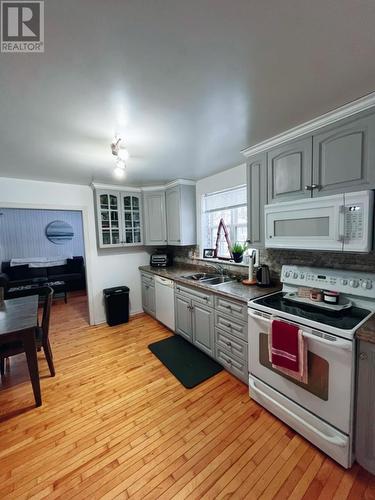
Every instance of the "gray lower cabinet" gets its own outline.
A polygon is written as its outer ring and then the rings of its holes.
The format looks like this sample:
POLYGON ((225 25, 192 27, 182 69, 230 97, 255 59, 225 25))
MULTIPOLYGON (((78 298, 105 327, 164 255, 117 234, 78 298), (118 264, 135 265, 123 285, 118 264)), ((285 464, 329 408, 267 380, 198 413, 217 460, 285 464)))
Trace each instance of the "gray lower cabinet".
POLYGON ((193 301, 192 307, 193 307, 192 313, 193 323, 193 344, 198 347, 207 354, 214 356, 215 351, 214 346, 214 310, 211 308, 193 301))
POLYGON ((145 245, 167 245, 166 214, 165 191, 161 191, 145 192, 143 197, 144 207, 144 228, 145 226, 144 235, 145 245))
POLYGON ((175 294, 175 331, 186 339, 192 342, 193 336, 192 306, 192 302, 191 299, 181 295, 175 294))
POLYGON ((244 382, 248 384, 248 368, 247 361, 242 360, 233 355, 226 350, 222 349, 219 346, 216 350, 216 357, 217 361, 221 364, 230 372, 238 378, 244 382))
POLYGON ((175 303, 176 333, 182 336, 204 352, 217 360, 226 369, 244 382, 248 384, 248 362, 247 353, 248 349, 247 314, 247 303, 225 298, 218 295, 207 293, 198 288, 188 287, 176 284, 175 291, 175 303))
POLYGON ((264 247, 264 207, 267 202, 267 180, 266 157, 266 153, 262 153, 249 159, 247 166, 247 192, 248 202, 247 206, 248 216, 248 239, 252 248, 264 247))
POLYGON ((191 342, 207 354, 211 356, 215 356, 214 341, 214 313, 212 295, 201 291, 184 287, 178 285, 176 288, 175 299, 176 332, 191 342))
POLYGON ((375 345, 367 342, 360 341, 359 345, 358 364, 357 399, 357 408, 356 427, 355 450, 356 459, 360 465, 373 474, 375 474, 375 399, 373 395, 375 384, 375 345))
POLYGON ((311 190, 305 188, 311 186, 312 172, 312 138, 308 137, 303 139, 288 142, 267 152, 268 199, 268 203, 287 201, 303 198, 311 198, 311 190))
POLYGON ((375 188, 375 115, 367 116, 341 121, 316 133, 313 138, 313 183, 314 187, 313 197, 365 189, 375 188))
POLYGON ((155 289, 154 280, 153 276, 141 273, 141 285, 142 305, 144 312, 145 312, 155 317, 156 310, 155 309, 155 289))
POLYGON ((222 298, 219 296, 215 296, 215 337, 216 359, 220 363, 229 371, 248 385, 248 334, 247 311, 247 304, 222 298))

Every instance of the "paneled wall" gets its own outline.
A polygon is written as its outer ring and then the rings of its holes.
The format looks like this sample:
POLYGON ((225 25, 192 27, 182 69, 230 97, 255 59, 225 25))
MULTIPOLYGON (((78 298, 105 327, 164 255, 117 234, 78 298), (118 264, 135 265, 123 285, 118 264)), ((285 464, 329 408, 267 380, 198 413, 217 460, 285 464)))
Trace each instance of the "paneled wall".
POLYGON ((75 256, 84 256, 84 246, 82 228, 82 215, 80 211, 66 211, 0 208, 0 262, 16 258, 36 257, 75 256), (67 222, 73 227, 74 235, 73 239, 61 245, 54 244, 47 239, 45 231, 48 224, 57 220, 67 222))

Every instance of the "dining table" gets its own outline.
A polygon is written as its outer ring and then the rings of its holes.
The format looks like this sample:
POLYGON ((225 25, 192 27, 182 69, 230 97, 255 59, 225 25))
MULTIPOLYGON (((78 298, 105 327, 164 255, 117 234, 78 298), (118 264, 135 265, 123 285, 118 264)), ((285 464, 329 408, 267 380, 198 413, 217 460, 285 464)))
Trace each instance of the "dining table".
POLYGON ((29 373, 35 400, 36 406, 41 406, 42 402, 40 384, 37 355, 37 349, 35 335, 35 331, 38 324, 38 305, 39 299, 38 295, 32 295, 19 298, 5 300, 0 302, 0 351, 2 345, 14 342, 22 342, 24 347, 29 373))

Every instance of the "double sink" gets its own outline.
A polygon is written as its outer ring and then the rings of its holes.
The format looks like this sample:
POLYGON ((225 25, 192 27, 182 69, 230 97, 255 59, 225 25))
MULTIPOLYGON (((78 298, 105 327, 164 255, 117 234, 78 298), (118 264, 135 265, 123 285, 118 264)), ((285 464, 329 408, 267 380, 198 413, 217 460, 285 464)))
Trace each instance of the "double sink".
POLYGON ((202 273, 197 273, 191 275, 183 276, 184 279, 188 279, 205 285, 214 286, 220 285, 226 283, 232 282, 235 280, 228 276, 216 274, 202 273))

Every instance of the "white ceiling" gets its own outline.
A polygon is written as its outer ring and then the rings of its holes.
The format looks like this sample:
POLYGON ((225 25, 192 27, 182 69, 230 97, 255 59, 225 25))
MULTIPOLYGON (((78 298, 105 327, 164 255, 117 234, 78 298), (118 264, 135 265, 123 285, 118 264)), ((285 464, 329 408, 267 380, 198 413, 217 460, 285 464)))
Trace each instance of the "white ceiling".
POLYGON ((45 5, 46 52, 42 54, 0 54, 0 175, 87 184, 93 181, 114 182, 109 142, 116 130, 125 138, 132 158, 128 162, 126 185, 159 183, 181 177, 195 180, 243 162, 240 150, 370 92, 375 89, 375 0, 57 0, 46 0, 45 5))

